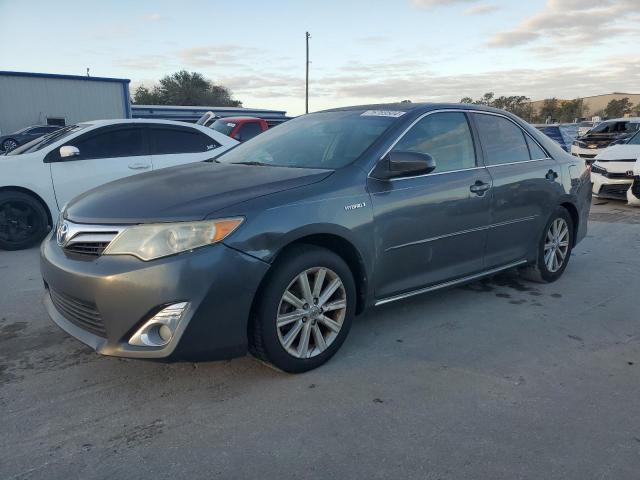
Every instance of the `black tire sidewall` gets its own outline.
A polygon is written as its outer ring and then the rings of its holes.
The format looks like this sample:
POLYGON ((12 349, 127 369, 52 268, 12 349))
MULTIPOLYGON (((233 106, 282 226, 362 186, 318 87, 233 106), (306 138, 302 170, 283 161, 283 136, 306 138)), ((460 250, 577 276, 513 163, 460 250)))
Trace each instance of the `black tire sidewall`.
POLYGON ((572 218, 568 211, 562 207, 557 207, 555 211, 546 224, 538 246, 538 251, 537 268, 542 278, 545 282, 553 282, 561 277, 569 262, 574 243, 574 227, 572 218), (544 248, 547 234, 552 223, 559 218, 564 219, 567 223, 569 230, 569 248, 562 266, 557 272, 553 272, 549 271, 544 260, 544 248))
POLYGON ((5 191, 0 193, 0 210, 5 203, 13 201, 19 201, 29 205, 38 216, 39 220, 38 224, 31 235, 25 240, 17 242, 9 242, 4 240, 0 240, 0 249, 9 250, 19 250, 28 248, 40 242, 46 235, 48 231, 48 216, 46 211, 42 204, 33 196, 23 192, 15 191, 5 191))
POLYGON ((277 261, 261 292, 261 298, 255 320, 261 323, 261 332, 264 351, 269 362, 284 371, 292 373, 298 373, 310 370, 321 365, 330 359, 342 345, 350 329, 356 307, 356 288, 351 271, 343 259, 331 251, 320 247, 310 246, 293 248, 277 261), (335 272, 343 282, 347 298, 347 309, 341 330, 334 342, 321 354, 308 359, 301 359, 291 356, 280 343, 275 320, 283 293, 293 279, 303 271, 315 267, 326 267, 335 272))

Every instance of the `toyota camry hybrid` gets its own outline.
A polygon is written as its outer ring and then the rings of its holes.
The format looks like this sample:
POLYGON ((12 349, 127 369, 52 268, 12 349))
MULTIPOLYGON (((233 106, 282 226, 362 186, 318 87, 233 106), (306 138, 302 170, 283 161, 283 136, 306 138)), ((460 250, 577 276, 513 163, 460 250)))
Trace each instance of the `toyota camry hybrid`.
POLYGON ((59 327, 102 354, 135 358, 218 359, 242 355, 248 352, 286 372, 304 372, 328 361, 343 344, 355 315, 371 307, 467 282, 508 269, 521 268, 524 276, 540 282, 554 282, 565 270, 573 248, 586 234, 592 184, 583 161, 564 152, 560 146, 512 114, 487 107, 455 104, 390 104, 336 109, 300 116, 208 161, 151 172, 105 184, 73 199, 62 210, 56 226, 41 245, 41 268, 46 288, 45 303, 49 315, 59 327))

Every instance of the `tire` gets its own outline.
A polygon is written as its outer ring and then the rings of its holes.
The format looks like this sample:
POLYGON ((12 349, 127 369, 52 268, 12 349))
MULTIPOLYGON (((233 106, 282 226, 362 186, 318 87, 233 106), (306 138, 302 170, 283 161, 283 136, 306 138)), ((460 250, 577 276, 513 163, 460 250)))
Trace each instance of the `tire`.
POLYGON ((286 250, 277 260, 263 283, 253 308, 249 331, 249 350, 256 357, 286 372, 299 373, 314 369, 328 361, 342 345, 350 329, 356 306, 356 287, 351 270, 340 256, 327 249, 309 245, 295 245, 286 250), (309 285, 308 294, 304 295, 302 275, 306 277, 309 285), (338 287, 331 293, 329 287, 338 283, 338 287), (293 295, 296 306, 290 302, 289 294, 293 295))
POLYGON ((537 258, 534 263, 526 267, 521 271, 521 275, 525 278, 532 281, 540 283, 550 283, 556 281, 563 273, 566 268, 569 261, 574 243, 574 228, 573 221, 568 211, 562 207, 557 207, 555 211, 550 218, 545 227, 537 248, 537 258), (560 233, 556 241, 552 240, 554 228, 566 233, 560 233), (555 264, 552 256, 546 257, 548 251, 551 255, 555 255, 555 260, 559 265, 555 264))
POLYGON ((19 146, 19 143, 15 140, 11 138, 7 139, 2 142, 2 149, 7 153, 11 151, 19 146))
POLYGON ((9 250, 18 250, 28 248, 40 242, 46 235, 48 231, 48 216, 45 208, 38 199, 31 195, 20 191, 2 191, 0 195, 0 249, 9 250))

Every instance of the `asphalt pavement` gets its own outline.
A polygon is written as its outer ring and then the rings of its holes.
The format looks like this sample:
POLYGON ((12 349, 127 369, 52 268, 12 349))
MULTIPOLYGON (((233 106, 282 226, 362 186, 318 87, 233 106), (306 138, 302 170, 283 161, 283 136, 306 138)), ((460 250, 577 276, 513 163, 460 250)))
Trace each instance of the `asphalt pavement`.
POLYGON ((373 309, 357 319, 342 349, 327 365, 303 375, 289 375, 273 370, 249 357, 221 362, 171 364, 101 357, 59 330, 47 317, 40 299, 44 293, 39 272, 37 249, 18 252, 0 251, 0 479, 214 479, 275 478, 458 479, 640 479, 640 212, 617 202, 595 202, 587 238, 576 248, 564 276, 557 283, 542 285, 521 280, 516 274, 505 274, 460 288, 433 293, 373 309))

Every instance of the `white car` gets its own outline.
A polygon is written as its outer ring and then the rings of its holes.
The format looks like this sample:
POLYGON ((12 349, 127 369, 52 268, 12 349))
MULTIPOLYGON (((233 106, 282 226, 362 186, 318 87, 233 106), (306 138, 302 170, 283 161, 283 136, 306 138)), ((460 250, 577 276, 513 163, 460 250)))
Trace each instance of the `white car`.
POLYGON ((605 149, 595 157, 595 161, 591 166, 591 179, 593 183, 593 193, 596 197, 619 199, 623 200, 628 198, 627 195, 629 188, 639 174, 635 169, 640 157, 640 131, 623 144, 614 145, 605 149))
POLYGON ((592 163, 597 155, 604 151, 607 147, 626 142, 628 138, 635 134, 640 128, 640 117, 630 117, 626 118, 622 118, 607 120, 600 123, 585 134, 576 138, 573 142, 571 148, 571 154, 584 159, 587 164, 592 163))
POLYGON ((237 141, 210 128, 174 121, 139 119, 91 121, 65 127, 53 133, 32 141, 0 157, 0 248, 12 250, 26 248, 41 240, 57 217, 60 208, 71 199, 88 190, 108 182, 139 173, 209 159, 237 145, 237 141))

